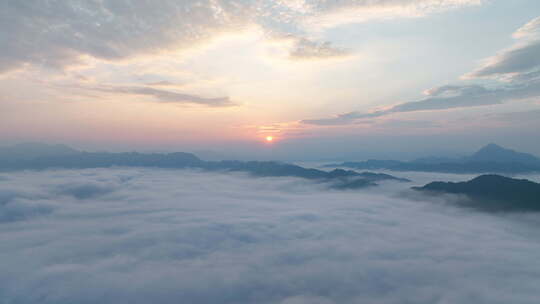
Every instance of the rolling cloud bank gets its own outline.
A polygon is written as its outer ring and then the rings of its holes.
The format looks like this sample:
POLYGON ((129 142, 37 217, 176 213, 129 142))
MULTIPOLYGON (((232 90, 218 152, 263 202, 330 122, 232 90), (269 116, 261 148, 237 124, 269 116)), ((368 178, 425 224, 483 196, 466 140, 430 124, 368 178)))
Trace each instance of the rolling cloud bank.
POLYGON ((428 198, 406 190, 414 184, 436 179, 465 180, 470 176, 420 173, 406 175, 416 183, 384 182, 381 186, 355 191, 334 191, 304 179, 284 177, 253 178, 240 173, 228 174, 181 170, 138 168, 87 169, 2 172, 0 176, 0 303, 280 303, 284 304, 377 303, 536 303, 539 296, 540 270, 537 254, 540 250, 538 214, 490 214, 452 207, 439 198, 428 198))

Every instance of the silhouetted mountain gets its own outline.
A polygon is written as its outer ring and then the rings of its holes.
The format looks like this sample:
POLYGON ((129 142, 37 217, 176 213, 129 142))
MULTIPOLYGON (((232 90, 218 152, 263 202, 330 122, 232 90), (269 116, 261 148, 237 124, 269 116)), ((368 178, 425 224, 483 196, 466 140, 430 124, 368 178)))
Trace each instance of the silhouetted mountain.
POLYGON ((459 158, 439 157, 435 157, 437 156, 433 157, 427 157, 415 159, 413 162, 416 163, 427 163, 431 164, 442 163, 451 163, 460 162, 463 160, 459 158))
MULTIPOLYGON (((357 173, 361 176, 372 181, 377 181, 392 180, 404 182, 410 182, 410 180, 403 178, 398 178, 388 174, 381 173, 365 172, 360 172, 362 173, 357 173)), ((334 171, 338 170, 340 169, 336 169, 334 171)))
POLYGON ((475 153, 466 159, 469 161, 482 162, 497 162, 510 163, 539 164, 540 160, 534 156, 530 154, 525 153, 517 152, 513 150, 504 148, 492 143, 485 146, 475 153))
POLYGON ((463 205, 486 210, 497 211, 540 211, 540 184, 523 179, 515 179, 497 175, 481 175, 469 181, 456 183, 450 182, 433 182, 421 187, 414 187, 413 189, 430 193, 447 193, 468 195, 473 201, 467 201, 459 202, 463 205))
POLYGON ((376 182, 385 181, 389 180, 403 182, 410 182, 410 180, 402 178, 398 178, 391 175, 379 173, 365 172, 358 173, 354 171, 347 171, 340 169, 336 169, 329 172, 330 179, 334 181, 330 187, 334 189, 342 190, 349 189, 355 189, 362 188, 367 186, 376 185, 376 182))
POLYGON ((205 150, 199 150, 197 151, 193 151, 192 153, 198 157, 203 160, 210 161, 218 161, 231 159, 235 159, 236 157, 221 153, 215 151, 205 150))
POLYGON ((81 152, 71 149, 59 149, 57 153, 46 153, 38 156, 21 158, 15 156, 11 157, 7 156, 0 160, 0 170, 17 170, 26 169, 39 170, 53 168, 69 168, 73 169, 92 168, 101 168, 117 166, 138 167, 173 168, 188 168, 212 171, 243 172, 262 177, 298 177, 328 183, 331 187, 341 189, 350 189, 376 185, 376 182, 387 180, 404 181, 409 181, 386 174, 380 174, 368 172, 359 173, 354 171, 338 169, 329 172, 321 170, 306 168, 296 165, 278 162, 266 161, 204 161, 192 154, 180 152, 164 154, 154 153, 150 154, 133 152, 127 153, 107 153, 101 152, 97 153, 81 152))
POLYGON ((60 144, 53 145, 38 143, 23 143, 12 146, 4 147, 0 147, 0 160, 7 159, 14 160, 12 159, 25 160, 33 159, 38 157, 53 156, 57 156, 72 155, 80 152, 68 146, 60 144))
POLYGON ((489 144, 470 156, 457 159, 441 158, 433 157, 420 159, 410 162, 390 160, 370 160, 359 162, 346 162, 338 164, 329 164, 324 167, 342 167, 358 169, 366 169, 370 170, 385 169, 397 171, 412 171, 435 172, 458 173, 518 173, 535 172, 540 171, 540 160, 532 155, 503 148, 494 144, 489 144))

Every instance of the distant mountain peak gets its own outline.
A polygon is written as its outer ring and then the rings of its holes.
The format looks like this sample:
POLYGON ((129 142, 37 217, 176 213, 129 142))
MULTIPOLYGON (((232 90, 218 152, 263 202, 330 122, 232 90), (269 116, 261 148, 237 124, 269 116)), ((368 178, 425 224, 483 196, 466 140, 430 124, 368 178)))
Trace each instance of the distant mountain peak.
POLYGON ((494 143, 490 143, 486 145, 479 150, 487 150, 485 149, 489 150, 493 149, 502 150, 509 150, 507 149, 506 149, 501 146, 494 143))
POLYGON ((497 144, 493 143, 489 143, 478 150, 475 154, 489 152, 516 152, 516 151, 509 149, 503 147, 497 144))
POLYGON ((469 160, 475 161, 490 162, 505 162, 528 163, 536 163, 540 162, 540 159, 530 154, 515 151, 515 150, 505 148, 494 143, 490 143, 480 149, 475 153, 469 157, 469 160))

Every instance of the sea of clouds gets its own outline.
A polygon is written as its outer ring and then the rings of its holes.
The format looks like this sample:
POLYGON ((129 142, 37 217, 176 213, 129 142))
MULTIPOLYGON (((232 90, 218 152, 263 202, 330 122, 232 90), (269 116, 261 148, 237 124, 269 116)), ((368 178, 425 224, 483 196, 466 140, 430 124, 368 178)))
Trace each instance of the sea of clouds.
MULTIPOLYGON (((240 174, 221 174, 182 170, 117 168, 111 169, 60 170, 0 173, 0 303, 102 303, 208 303, 233 304, 250 303, 307 304, 354 303, 537 303, 540 298, 540 214, 489 214, 455 207, 441 199, 423 197, 406 189, 438 178, 442 175, 404 173, 400 176, 416 179, 413 183, 387 182, 378 187, 352 191, 333 191, 301 179, 287 178, 254 178, 240 174)), ((442 180, 468 179, 469 176, 445 175, 442 180)))

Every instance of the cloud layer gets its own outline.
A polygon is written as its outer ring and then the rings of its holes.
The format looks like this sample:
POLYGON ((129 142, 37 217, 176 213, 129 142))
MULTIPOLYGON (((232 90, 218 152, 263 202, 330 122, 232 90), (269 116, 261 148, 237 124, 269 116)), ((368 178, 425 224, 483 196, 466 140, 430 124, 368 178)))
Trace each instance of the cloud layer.
POLYGON ((163 0, 158 3, 151 1, 27 1, 23 2, 7 0, 0 3, 0 25, 3 29, 0 41, 5 46, 0 53, 0 71, 26 64, 42 65, 59 68, 77 63, 85 55, 106 60, 118 60, 136 55, 154 53, 170 49, 180 49, 189 47, 222 32, 243 24, 250 8, 239 3, 228 1, 175 1, 163 0))
POLYGON ((196 104, 217 107, 231 106, 235 104, 227 97, 207 98, 195 95, 181 93, 169 90, 159 89, 148 87, 126 86, 100 86, 98 87, 88 88, 89 90, 114 94, 123 95, 130 95, 149 96, 160 102, 184 104, 196 104))
POLYGON ((0 297, 7 303, 179 303, 310 303, 536 303, 539 296, 540 269, 536 253, 540 250, 537 215, 509 217, 486 215, 409 198, 391 196, 408 185, 388 184, 382 188, 358 192, 325 191, 312 184, 297 179, 251 178, 241 175, 210 174, 173 170, 122 169, 99 169, 4 173, 0 182, 0 297))
MULTIPOLYGON (((480 0, 441 0, 345 1, 286 1, 214 0, 192 1, 188 0, 132 1, 97 1, 24 1, 9 0, 0 2, 0 25, 3 29, 0 42, 4 46, 0 52, 0 73, 27 65, 61 68, 81 63, 85 56, 111 61, 120 60, 140 55, 189 49, 224 33, 252 26, 268 31, 276 30, 307 37, 313 24, 324 24, 328 26, 337 22, 362 22, 366 19, 417 16, 452 8, 480 4, 480 0)), ((322 42, 312 42, 319 51, 310 53, 310 57, 318 55, 323 59, 328 57, 328 46, 322 42)), ((300 40, 300 46, 303 50, 308 40, 300 40)), ((309 50, 315 48, 308 43, 309 50)), ((299 53, 293 49, 291 55, 299 53)))

